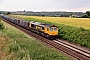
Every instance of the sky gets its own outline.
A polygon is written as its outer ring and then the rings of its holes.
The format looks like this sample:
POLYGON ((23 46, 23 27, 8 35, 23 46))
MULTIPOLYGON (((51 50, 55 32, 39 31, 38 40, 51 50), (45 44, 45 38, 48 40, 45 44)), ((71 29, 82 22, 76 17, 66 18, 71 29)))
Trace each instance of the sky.
POLYGON ((0 11, 3 11, 1 10, 6 11, 24 11, 22 10, 31 11, 66 11, 71 12, 69 11, 76 12, 83 12, 90 11, 90 0, 0 0, 0 11))

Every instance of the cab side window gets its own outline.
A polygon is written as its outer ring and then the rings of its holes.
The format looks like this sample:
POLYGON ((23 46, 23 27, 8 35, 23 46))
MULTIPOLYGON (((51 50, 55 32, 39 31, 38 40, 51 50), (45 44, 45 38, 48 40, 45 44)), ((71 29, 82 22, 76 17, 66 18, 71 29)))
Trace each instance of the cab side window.
POLYGON ((50 31, 53 31, 53 28, 50 28, 50 31))
POLYGON ((58 30, 56 29, 58 28, 54 28, 54 31, 58 30))
POLYGON ((31 23, 31 27, 34 27, 33 23, 32 25, 31 23))

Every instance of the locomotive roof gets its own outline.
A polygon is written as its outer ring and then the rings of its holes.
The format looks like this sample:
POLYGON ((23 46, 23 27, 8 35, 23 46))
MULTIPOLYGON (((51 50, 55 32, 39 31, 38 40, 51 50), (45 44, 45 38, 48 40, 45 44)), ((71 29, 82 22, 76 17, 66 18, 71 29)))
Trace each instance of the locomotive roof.
POLYGON ((46 27, 57 27, 57 26, 49 24, 45 24, 46 27))
POLYGON ((32 24, 37 25, 41 25, 45 23, 37 22, 33 22, 32 24))
POLYGON ((49 27, 47 28, 52 27, 57 27, 57 26, 49 24, 47 24, 39 22, 33 22, 32 24, 44 27, 49 27))

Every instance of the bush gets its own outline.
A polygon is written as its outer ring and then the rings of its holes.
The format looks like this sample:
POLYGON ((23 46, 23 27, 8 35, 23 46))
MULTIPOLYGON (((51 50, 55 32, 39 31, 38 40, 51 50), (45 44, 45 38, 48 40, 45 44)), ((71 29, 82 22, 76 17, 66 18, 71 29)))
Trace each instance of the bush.
POLYGON ((58 34, 59 37, 69 41, 72 42, 77 43, 75 44, 80 44, 81 46, 88 47, 90 48, 88 45, 90 45, 86 42, 89 42, 90 44, 90 30, 85 29, 81 27, 80 28, 71 26, 62 25, 58 25, 59 29, 58 27, 59 31, 59 36, 58 34))
POLYGON ((0 21, 0 30, 4 29, 4 26, 2 22, 1 24, 1 18, 0 21))
POLYGON ((4 27, 3 23, 0 22, 0 30, 3 29, 4 29, 4 27))
POLYGON ((12 14, 11 13, 11 12, 7 12, 6 15, 12 14))

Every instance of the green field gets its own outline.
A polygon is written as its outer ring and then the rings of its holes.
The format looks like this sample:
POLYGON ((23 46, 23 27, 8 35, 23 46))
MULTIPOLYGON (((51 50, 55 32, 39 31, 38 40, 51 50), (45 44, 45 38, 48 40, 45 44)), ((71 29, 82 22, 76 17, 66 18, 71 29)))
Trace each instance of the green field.
POLYGON ((70 58, 69 58, 64 55, 60 53, 56 50, 52 48, 44 46, 44 45, 33 38, 27 35, 19 30, 8 24, 2 21, 4 23, 5 29, 1 31, 0 32, 0 59, 5 60, 70 60, 70 58))

